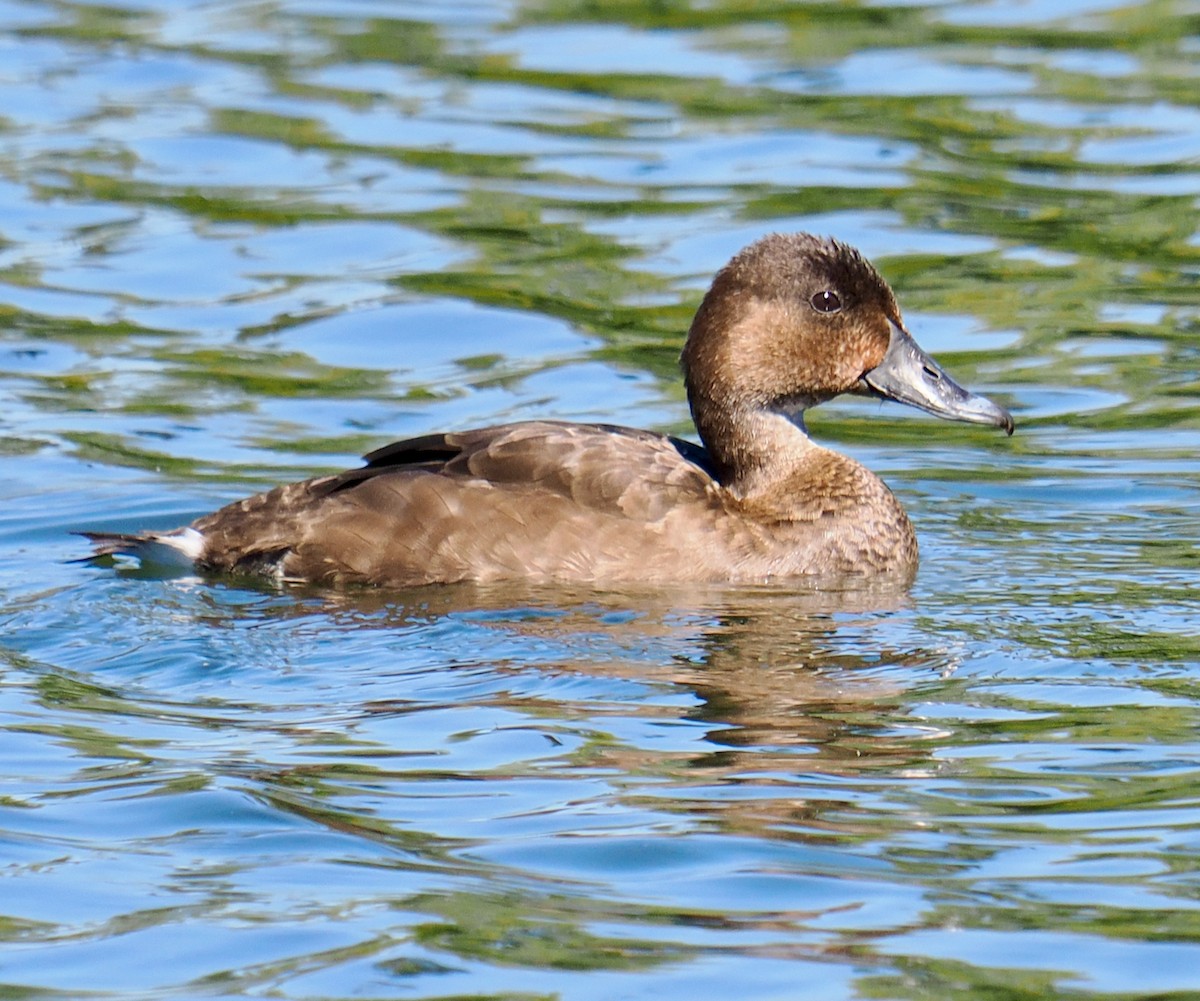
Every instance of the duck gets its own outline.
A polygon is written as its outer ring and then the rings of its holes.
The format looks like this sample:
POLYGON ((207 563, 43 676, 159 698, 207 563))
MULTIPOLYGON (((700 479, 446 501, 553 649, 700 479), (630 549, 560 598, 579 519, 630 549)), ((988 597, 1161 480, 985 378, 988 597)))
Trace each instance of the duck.
POLYGON ((611 424, 534 420, 412 437, 369 452, 360 467, 284 485, 229 504, 175 530, 131 533, 84 532, 95 548, 90 558, 126 556, 184 562, 198 572, 258 576, 285 582, 406 588, 460 582, 541 581, 577 584, 760 583, 801 579, 911 577, 919 561, 916 533, 903 507, 883 481, 858 461, 814 442, 806 431, 805 412, 844 393, 900 402, 942 418, 1014 431, 1014 419, 1004 407, 959 385, 913 340, 887 281, 860 252, 835 239, 804 233, 775 233, 742 248, 715 276, 694 316, 680 357, 687 397, 699 441, 611 424))

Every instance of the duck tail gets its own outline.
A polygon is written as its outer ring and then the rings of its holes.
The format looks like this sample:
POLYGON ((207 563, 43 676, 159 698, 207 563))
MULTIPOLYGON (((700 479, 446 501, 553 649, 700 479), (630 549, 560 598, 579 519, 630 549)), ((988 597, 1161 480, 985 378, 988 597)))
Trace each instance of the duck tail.
POLYGON ((167 532, 120 533, 81 531, 74 533, 88 539, 94 548, 90 555, 81 558, 76 562, 90 562, 94 560, 119 556, 132 556, 146 563, 175 566, 192 566, 203 556, 205 539, 195 528, 187 527, 167 532))

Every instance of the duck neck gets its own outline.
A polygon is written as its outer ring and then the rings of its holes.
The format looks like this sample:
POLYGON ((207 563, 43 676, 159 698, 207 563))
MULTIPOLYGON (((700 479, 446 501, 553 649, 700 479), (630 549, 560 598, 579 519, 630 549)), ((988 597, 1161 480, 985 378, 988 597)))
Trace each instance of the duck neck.
POLYGON ((792 478, 818 447, 808 436, 803 421, 803 409, 787 412, 763 408, 746 408, 719 412, 714 418, 693 408, 694 420, 716 468, 718 478, 722 485, 741 500, 772 491, 775 486, 792 478))

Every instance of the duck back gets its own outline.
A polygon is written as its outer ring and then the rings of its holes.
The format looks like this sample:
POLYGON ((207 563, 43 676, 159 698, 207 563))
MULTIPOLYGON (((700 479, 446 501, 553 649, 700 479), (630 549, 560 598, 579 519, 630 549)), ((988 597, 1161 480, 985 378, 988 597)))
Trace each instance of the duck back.
POLYGON ((362 468, 288 485, 230 504, 191 525, 206 540, 201 566, 216 571, 271 573, 279 577, 329 583, 364 582, 402 586, 469 579, 483 581, 518 577, 578 580, 645 579, 647 553, 675 555, 659 576, 676 577, 680 550, 668 542, 686 513, 698 524, 718 521, 726 509, 721 489, 705 467, 707 455, 701 447, 663 435, 608 425, 579 425, 545 421, 521 423, 403 440, 369 454, 362 468))

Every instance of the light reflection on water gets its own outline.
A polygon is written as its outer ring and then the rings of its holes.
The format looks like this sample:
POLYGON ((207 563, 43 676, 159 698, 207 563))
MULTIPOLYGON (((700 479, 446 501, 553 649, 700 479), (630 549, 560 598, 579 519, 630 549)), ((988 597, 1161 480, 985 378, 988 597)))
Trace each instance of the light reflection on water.
POLYGON ((0 373, 6 477, 0 488, 0 993, 25 996, 751 997, 1123 996, 1197 990, 1197 562, 1195 150, 1200 137, 1188 12, 1174 2, 791 6, 758 15, 739 6, 410 5, 58 4, 0 2, 0 373), (913 329, 962 381, 1012 404, 1020 429, 1012 440, 853 400, 812 414, 813 432, 882 472, 920 530, 924 564, 912 591, 443 589, 388 595, 282 591, 70 563, 84 548, 69 530, 173 525, 264 484, 343 464, 394 436, 535 416, 686 427, 675 357, 700 289, 729 254, 766 231, 827 231, 863 248, 894 283, 913 329))

